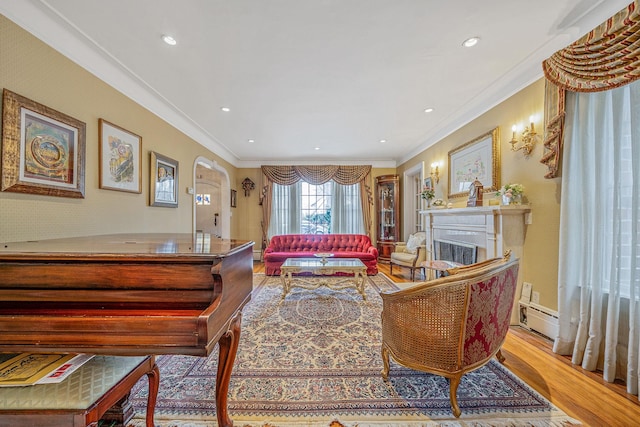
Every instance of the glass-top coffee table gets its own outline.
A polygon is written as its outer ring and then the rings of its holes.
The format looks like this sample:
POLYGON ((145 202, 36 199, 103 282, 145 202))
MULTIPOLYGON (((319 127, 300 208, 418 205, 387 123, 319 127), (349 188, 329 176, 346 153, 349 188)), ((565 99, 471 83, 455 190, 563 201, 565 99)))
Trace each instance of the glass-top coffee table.
POLYGON ((283 292, 282 299, 284 299, 290 290, 295 287, 311 290, 317 289, 323 285, 333 290, 340 290, 350 287, 354 287, 361 295, 364 301, 366 298, 364 287, 367 268, 361 260, 357 258, 289 258, 281 265, 281 279, 283 286, 283 292), (337 273, 352 274, 354 276, 340 276, 335 282, 327 279, 337 273), (293 274, 310 273, 315 276, 321 276, 314 280, 308 280, 310 276, 293 276, 293 274))

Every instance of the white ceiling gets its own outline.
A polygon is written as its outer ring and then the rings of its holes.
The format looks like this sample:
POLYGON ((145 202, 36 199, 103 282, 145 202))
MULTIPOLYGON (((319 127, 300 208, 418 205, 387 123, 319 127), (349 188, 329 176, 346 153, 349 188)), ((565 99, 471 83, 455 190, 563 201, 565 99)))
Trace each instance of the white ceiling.
POLYGON ((564 47, 632 1, 620 0, 351 0, 0 0, 0 12, 56 49, 239 168, 267 164, 320 163, 371 163, 380 167, 400 164, 542 76, 540 63, 553 52, 564 47), (472 49, 462 47, 463 40, 478 35, 482 41, 472 49), (174 36, 179 42, 172 48, 161 41, 162 33, 174 36), (423 111, 428 107, 435 108, 431 114, 423 111), (231 112, 220 111, 226 105, 231 112))

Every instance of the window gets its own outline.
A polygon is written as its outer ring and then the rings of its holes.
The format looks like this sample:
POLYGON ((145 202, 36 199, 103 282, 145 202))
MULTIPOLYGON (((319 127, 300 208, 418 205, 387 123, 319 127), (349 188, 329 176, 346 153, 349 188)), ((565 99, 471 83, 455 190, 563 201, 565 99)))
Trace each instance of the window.
POLYGON ((209 194, 196 194, 196 205, 210 205, 211 203, 211 195, 209 194))
POLYGON ((302 181, 289 186, 274 184, 272 210, 269 232, 270 236, 281 234, 310 234, 353 233, 360 234, 364 233, 364 225, 360 197, 359 185, 341 185, 331 181, 318 185, 302 181))
POLYGON ((326 234, 331 233, 331 210, 332 192, 333 186, 331 181, 320 185, 315 185, 305 182, 301 182, 301 203, 300 207, 301 213, 301 233, 306 234, 326 234))

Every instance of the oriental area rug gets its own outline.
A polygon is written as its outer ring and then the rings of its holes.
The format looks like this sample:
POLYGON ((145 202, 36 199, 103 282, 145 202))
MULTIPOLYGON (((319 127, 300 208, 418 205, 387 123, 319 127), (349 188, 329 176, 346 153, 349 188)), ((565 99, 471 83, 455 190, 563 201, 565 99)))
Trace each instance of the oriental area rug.
MULTIPOLYGON (((367 278, 365 302, 354 287, 335 291, 323 286, 314 290, 293 288, 283 301, 280 278, 255 274, 252 299, 243 311, 241 338, 229 388, 228 408, 235 426, 256 427, 325 427, 508 426, 564 426, 580 425, 528 386, 495 360, 483 367, 464 376, 458 390, 458 401, 463 414, 457 420, 451 413, 448 382, 445 378, 404 368, 392 362, 389 383, 382 380, 381 373, 381 300, 379 290, 395 289, 395 284, 381 274, 367 278)), ((216 348, 208 358, 185 356, 161 356, 157 358, 161 379, 155 415, 156 426, 166 427, 216 427, 215 382, 218 354, 216 348)), ((145 377, 131 391, 136 414, 128 426, 143 427, 148 388, 145 377)))

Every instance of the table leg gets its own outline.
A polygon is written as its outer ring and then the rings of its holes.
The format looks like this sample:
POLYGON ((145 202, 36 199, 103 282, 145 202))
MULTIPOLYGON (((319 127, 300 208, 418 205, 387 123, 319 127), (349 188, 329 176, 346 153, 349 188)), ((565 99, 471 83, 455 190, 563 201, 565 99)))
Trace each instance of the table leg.
POLYGON ((218 427, 233 427, 233 422, 229 416, 227 404, 229 383, 236 354, 239 343, 241 328, 241 323, 242 311, 238 312, 230 324, 229 329, 220 339, 218 343, 219 347, 219 358, 216 381, 216 408, 218 427))
POLYGON ((281 299, 284 300, 289 291, 290 290, 292 277, 291 276, 291 272, 281 272, 280 276, 283 288, 283 293, 281 299))
POLYGON ((365 272, 359 271, 361 272, 356 272, 354 275, 354 279, 356 283, 356 288, 361 295, 364 301, 365 300, 366 302, 365 286, 365 282, 366 272, 365 272))

